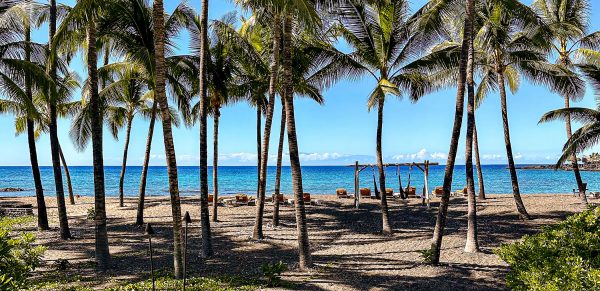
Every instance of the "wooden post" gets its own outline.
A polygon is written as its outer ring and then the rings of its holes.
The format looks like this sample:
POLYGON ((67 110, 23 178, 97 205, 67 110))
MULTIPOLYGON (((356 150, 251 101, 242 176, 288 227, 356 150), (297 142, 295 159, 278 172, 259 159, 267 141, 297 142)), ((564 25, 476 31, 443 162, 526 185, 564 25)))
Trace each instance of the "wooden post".
POLYGON ((429 160, 427 160, 425 161, 424 174, 424 183, 425 187, 427 208, 430 209, 430 194, 428 184, 429 166, 429 160))
POLYGON ((354 199, 355 201, 355 205, 356 209, 359 209, 360 202, 360 198, 359 179, 359 165, 358 161, 356 161, 355 166, 354 181, 355 185, 355 195, 354 199))

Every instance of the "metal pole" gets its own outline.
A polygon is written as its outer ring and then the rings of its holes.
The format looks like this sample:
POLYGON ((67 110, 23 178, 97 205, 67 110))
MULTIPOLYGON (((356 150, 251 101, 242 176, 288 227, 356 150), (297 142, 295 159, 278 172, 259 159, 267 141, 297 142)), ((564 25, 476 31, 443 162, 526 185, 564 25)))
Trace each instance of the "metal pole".
MULTIPOLYGON (((185 235, 184 240, 184 252, 183 273, 183 290, 185 291, 186 290, 187 260, 187 252, 188 232, 188 224, 191 223, 191 218, 189 214, 190 213, 186 211, 184 218, 185 226, 184 231, 185 235)), ((214 204, 217 201, 213 201, 214 204)))
POLYGON ((148 236, 149 245, 150 259, 150 265, 152 284, 152 289, 153 291, 156 290, 155 287, 155 280, 153 266, 153 254, 152 243, 151 238, 154 233, 152 226, 148 223, 146 226, 145 232, 148 236))
POLYGON ((359 166, 358 161, 356 161, 355 166, 355 173, 354 177, 355 187, 355 205, 356 209, 359 209, 360 202, 359 179, 358 181, 359 171, 359 166))

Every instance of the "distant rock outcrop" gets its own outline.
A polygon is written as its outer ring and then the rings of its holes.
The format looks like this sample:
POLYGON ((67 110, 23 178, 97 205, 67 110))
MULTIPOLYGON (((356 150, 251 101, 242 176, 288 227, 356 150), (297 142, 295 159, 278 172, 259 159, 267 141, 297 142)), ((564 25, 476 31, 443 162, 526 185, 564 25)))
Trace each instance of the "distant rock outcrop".
POLYGON ((0 192, 22 192, 26 191, 25 189, 21 188, 15 188, 10 187, 6 188, 0 188, 0 192))

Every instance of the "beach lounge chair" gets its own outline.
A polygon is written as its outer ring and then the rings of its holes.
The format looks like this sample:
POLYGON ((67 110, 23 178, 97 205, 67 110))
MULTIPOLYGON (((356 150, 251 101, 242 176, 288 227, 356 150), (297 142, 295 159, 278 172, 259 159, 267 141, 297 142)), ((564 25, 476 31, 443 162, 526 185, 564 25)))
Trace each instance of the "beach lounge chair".
POLYGON ((236 205, 248 205, 249 201, 249 197, 247 195, 243 194, 239 194, 235 196, 236 201, 236 205))
POLYGON ((340 188, 336 190, 337 199, 338 198, 347 198, 349 197, 348 194, 347 190, 343 188, 340 188))
MULTIPOLYGON (((277 194, 277 199, 279 202, 281 204, 285 202, 285 199, 283 194, 279 194, 278 196, 277 194)), ((276 194, 274 192, 272 195, 272 200, 270 200, 274 203, 276 200, 276 196, 275 198, 276 194)))
POLYGON ((437 187, 432 191, 432 195, 435 197, 442 197, 443 193, 443 187, 439 186, 437 187))
POLYGON ((304 193, 303 195, 303 199, 305 203, 306 204, 310 204, 311 202, 311 194, 309 193, 304 193))
POLYGON ((371 196, 371 190, 368 188, 361 188, 360 191, 360 197, 363 198, 370 198, 371 196))
POLYGON ((467 194, 467 187, 465 187, 461 190, 459 190, 454 192, 454 196, 460 197, 462 196, 466 196, 467 194))
POLYGON ((386 188, 386 193, 385 193, 387 197, 393 197, 394 193, 394 190, 391 188, 386 188))
POLYGON ((416 198, 416 187, 411 187, 413 186, 405 188, 405 192, 408 196, 408 198, 416 198))

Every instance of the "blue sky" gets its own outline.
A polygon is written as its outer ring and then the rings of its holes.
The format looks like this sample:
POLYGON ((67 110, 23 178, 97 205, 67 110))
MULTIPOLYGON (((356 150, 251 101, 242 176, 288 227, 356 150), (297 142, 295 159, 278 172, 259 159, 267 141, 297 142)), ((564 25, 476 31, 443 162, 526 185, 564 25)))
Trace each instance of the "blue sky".
MULTIPOLYGON (((373 80, 366 77, 358 81, 343 81, 324 92, 326 105, 320 106, 308 100, 296 99, 296 119, 302 165, 333 165, 348 164, 355 160, 373 161, 375 152, 376 112, 368 112, 366 104, 367 98, 375 84, 373 80)), ((450 89, 426 96, 416 104, 403 100, 390 98, 385 108, 383 145, 384 159, 388 162, 429 160, 444 162, 448 150, 454 116, 455 89, 450 89)), ((533 86, 524 81, 519 92, 508 97, 508 108, 513 149, 517 163, 552 163, 556 161, 566 137, 564 124, 559 122, 537 125, 540 115, 564 105, 562 99, 544 88, 533 86)), ((222 110, 220 133, 220 165, 256 165, 255 111, 243 103, 222 110)), ((477 118, 482 164, 505 164, 506 158, 500 112, 499 96, 491 95, 477 112, 477 118)), ((10 116, 0 116, 0 165, 29 165, 29 159, 26 136, 14 137, 14 119, 10 116)), ((178 164, 184 166, 194 166, 199 164, 199 128, 175 128, 174 135, 178 164)), ((59 125, 59 137, 69 165, 92 165, 91 146, 84 152, 75 151, 68 134, 70 124, 69 120, 60 120, 59 125)), ((138 118, 134 121, 128 165, 142 165, 148 126, 148 122, 138 118)), ((124 135, 117 142, 105 131, 104 154, 106 165, 121 165, 124 135)), ((157 123, 153 144, 151 165, 165 165, 163 140, 161 126, 157 123)), ((237 8, 228 0, 212 0, 210 4, 210 18, 215 19, 237 8)), ((51 165, 49 136, 42 136, 37 144, 40 165, 51 165)), ((271 153, 275 154, 279 133, 280 107, 276 107, 271 153)), ((588 88, 585 98, 574 106, 595 107, 593 92, 588 88)), ((43 27, 34 33, 34 41, 47 43, 47 28, 43 27)), ((86 74, 80 59, 72 63, 72 68, 84 78, 86 74)), ((591 0, 593 4, 591 19, 600 19, 600 3, 591 0)), ((184 35, 179 42, 180 52, 187 52, 188 40, 184 35)), ((464 142, 459 147, 459 165, 464 163, 464 142)), ((166 11, 171 12, 179 1, 166 1, 166 11)), ((411 6, 414 12, 425 0, 414 0, 411 6)), ((199 11, 200 1, 191 1, 191 5, 199 11)), ((596 22, 591 25, 594 30, 600 29, 600 23, 596 22)), ((212 146, 209 146, 209 156, 212 161, 212 146)), ((72 5, 74 0, 60 1, 72 5)), ((212 132, 208 142, 212 144, 212 132)), ((524 0, 528 5, 532 0, 524 0)), ((209 129, 213 128, 210 120, 209 129)))

